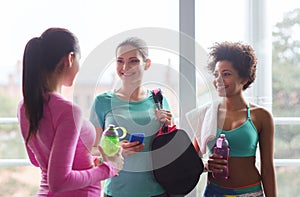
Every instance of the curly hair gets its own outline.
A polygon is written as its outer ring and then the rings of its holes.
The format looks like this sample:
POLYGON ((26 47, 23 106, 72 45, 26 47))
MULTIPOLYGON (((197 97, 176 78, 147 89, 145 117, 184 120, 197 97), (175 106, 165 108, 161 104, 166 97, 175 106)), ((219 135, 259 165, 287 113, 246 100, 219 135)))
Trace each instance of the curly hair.
POLYGON ((256 77, 256 72, 257 58, 254 50, 250 45, 241 43, 242 42, 230 42, 226 41, 221 43, 215 43, 211 48, 210 46, 208 69, 213 72, 214 72, 215 68, 217 62, 225 60, 231 62, 233 66, 238 72, 241 78, 248 78, 248 82, 243 86, 243 90, 247 89, 254 81, 256 77))

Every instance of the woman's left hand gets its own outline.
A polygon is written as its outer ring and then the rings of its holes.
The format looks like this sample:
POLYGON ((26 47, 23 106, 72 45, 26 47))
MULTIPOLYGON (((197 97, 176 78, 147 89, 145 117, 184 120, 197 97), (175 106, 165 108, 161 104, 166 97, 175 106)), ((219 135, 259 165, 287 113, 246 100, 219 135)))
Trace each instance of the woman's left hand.
POLYGON ((225 158, 224 160, 223 157, 221 155, 213 154, 209 156, 209 158, 207 168, 208 171, 220 173, 223 172, 226 167, 226 166, 228 162, 225 158))
POLYGON ((155 113, 156 113, 156 117, 158 120, 166 125, 171 125, 172 123, 172 115, 171 111, 162 109, 163 110, 156 110, 155 113))

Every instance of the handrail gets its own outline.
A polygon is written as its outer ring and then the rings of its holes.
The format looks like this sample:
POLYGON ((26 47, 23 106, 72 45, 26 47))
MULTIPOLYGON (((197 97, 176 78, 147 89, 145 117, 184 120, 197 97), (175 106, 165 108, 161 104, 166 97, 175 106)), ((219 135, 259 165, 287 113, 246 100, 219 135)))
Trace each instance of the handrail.
POLYGON ((274 159, 274 164, 276 167, 281 166, 300 166, 300 159, 274 159))
POLYGON ((274 117, 275 126, 276 125, 293 125, 300 124, 300 117, 274 117))
MULTIPOLYGON (((30 161, 27 159, 0 159, 0 166, 27 166, 31 165, 30 161)), ((275 126, 276 125, 295 125, 300 124, 300 117, 274 117, 275 126)), ((277 166, 300 166, 300 159, 274 159, 274 165, 277 166)), ((0 124, 6 124, 17 123, 18 121, 18 119, 17 118, 9 117, 1 117, 0 120, 0 124)))
MULTIPOLYGON (((300 117, 274 117, 275 126, 276 125, 284 125, 291 124, 293 125, 300 124, 300 117)), ((0 124, 4 124, 17 123, 18 121, 18 119, 13 117, 0 117, 0 124)))
POLYGON ((30 161, 27 159, 0 159, 0 166, 27 166, 31 165, 30 161))
POLYGON ((13 117, 0 117, 0 124, 5 124, 18 123, 18 119, 13 117))

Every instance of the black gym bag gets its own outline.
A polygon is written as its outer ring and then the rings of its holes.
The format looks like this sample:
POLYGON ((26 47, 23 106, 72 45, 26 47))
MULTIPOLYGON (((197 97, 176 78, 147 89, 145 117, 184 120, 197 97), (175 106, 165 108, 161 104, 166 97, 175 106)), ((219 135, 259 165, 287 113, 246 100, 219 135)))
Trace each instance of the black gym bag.
MULTIPOLYGON (((185 131, 181 129, 176 128, 176 125, 172 126, 167 126, 163 125, 153 138, 150 147, 152 156, 153 172, 154 176, 158 183, 165 189, 168 194, 179 194, 186 195, 194 189, 198 182, 203 171, 204 167, 203 163, 201 159, 198 155, 189 137, 185 131)), ((160 89, 152 91, 152 95, 159 110, 162 105, 162 101, 163 97, 160 89)))

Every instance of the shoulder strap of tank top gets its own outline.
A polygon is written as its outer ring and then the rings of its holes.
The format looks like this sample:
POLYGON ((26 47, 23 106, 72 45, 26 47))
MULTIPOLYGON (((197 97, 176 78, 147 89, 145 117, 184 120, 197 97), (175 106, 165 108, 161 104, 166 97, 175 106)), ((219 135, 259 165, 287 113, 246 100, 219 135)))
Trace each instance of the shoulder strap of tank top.
POLYGON ((251 119, 250 110, 250 103, 248 101, 247 106, 247 118, 250 119, 251 119))

